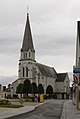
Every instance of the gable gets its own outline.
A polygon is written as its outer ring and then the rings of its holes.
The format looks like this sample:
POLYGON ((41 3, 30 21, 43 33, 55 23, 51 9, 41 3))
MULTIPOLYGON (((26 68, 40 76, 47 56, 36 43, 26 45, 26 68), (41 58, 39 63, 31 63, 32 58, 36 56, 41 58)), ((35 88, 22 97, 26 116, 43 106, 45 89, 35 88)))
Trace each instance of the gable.
POLYGON ((66 80, 67 73, 58 73, 57 76, 56 82, 64 82, 65 78, 66 80))

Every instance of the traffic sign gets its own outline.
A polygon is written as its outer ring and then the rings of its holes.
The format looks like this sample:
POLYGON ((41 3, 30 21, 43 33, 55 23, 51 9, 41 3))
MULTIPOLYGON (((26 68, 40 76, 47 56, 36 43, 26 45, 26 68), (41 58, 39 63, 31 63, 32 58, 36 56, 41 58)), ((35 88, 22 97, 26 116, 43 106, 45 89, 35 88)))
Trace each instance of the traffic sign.
POLYGON ((74 69, 73 67, 73 73, 80 73, 80 68, 79 67, 75 67, 74 69))

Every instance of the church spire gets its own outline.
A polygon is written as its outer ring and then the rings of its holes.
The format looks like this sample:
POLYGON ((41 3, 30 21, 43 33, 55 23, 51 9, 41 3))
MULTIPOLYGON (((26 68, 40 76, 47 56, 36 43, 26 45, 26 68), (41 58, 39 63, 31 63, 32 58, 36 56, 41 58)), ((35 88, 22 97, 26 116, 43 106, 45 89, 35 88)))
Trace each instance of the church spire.
POLYGON ((29 19, 29 13, 27 13, 27 20, 26 24, 25 29, 23 40, 22 49, 20 50, 24 52, 27 51, 30 49, 32 52, 35 52, 33 44, 32 36, 31 31, 29 19))

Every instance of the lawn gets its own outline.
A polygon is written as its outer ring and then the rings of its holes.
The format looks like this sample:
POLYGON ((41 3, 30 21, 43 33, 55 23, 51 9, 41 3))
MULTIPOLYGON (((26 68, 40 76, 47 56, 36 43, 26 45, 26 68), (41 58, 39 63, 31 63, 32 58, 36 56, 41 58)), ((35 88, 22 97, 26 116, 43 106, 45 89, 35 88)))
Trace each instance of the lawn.
POLYGON ((0 107, 9 108, 18 108, 23 107, 21 105, 17 104, 12 104, 8 101, 10 100, 4 99, 0 99, 0 107))
POLYGON ((0 104, 0 107, 9 108, 18 108, 23 107, 21 105, 9 104, 0 104))

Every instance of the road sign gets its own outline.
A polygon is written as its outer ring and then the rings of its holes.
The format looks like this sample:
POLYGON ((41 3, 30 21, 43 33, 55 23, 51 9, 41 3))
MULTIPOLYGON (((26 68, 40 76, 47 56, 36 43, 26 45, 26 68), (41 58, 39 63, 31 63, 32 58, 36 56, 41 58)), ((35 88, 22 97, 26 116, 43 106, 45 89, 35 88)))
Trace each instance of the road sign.
POLYGON ((73 73, 80 73, 80 68, 79 67, 75 67, 74 69, 73 67, 73 73))

